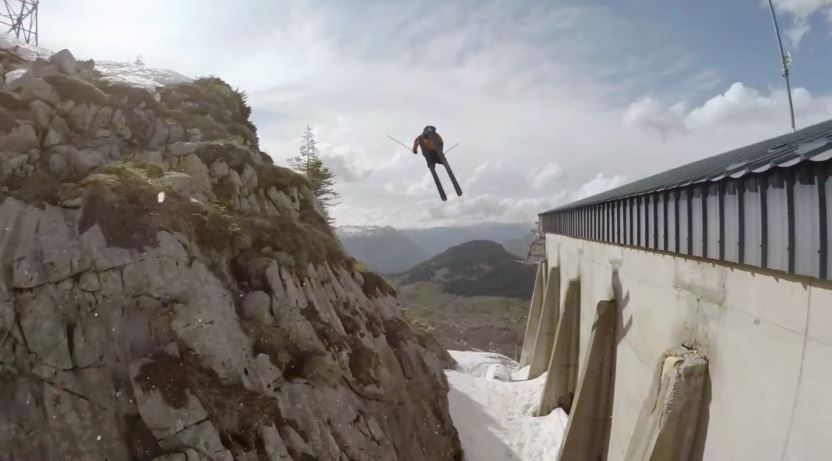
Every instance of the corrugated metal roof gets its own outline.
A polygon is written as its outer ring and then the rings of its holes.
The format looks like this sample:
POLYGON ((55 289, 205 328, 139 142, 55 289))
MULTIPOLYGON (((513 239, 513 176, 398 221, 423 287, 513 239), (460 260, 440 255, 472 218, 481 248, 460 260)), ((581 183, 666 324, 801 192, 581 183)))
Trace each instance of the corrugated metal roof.
POLYGON ((684 165, 563 206, 544 212, 543 214, 588 206, 613 200, 681 187, 689 184, 723 180, 729 177, 736 179, 750 173, 761 173, 775 167, 790 167, 807 160, 818 161, 826 161, 832 157, 832 119, 797 131, 684 165))

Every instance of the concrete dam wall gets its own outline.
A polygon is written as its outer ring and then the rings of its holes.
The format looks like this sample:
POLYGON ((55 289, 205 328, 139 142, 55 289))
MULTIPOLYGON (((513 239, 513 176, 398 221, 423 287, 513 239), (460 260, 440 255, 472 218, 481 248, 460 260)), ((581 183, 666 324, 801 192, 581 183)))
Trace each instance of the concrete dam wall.
POLYGON ((531 377, 549 372, 539 411, 543 415, 560 406, 571 414, 560 460, 711 460, 818 461, 832 459, 832 289, 827 281, 743 268, 733 265, 550 234, 546 235, 546 258, 539 268, 522 357, 523 364, 532 366, 531 377))

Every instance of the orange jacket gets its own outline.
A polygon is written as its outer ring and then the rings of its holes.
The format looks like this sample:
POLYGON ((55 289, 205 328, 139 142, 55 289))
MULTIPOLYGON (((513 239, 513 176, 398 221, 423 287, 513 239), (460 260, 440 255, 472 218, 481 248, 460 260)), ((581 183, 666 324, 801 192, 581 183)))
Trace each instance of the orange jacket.
POLYGON ((424 134, 420 135, 414 140, 413 149, 412 149, 415 154, 418 145, 421 149, 423 153, 431 151, 443 152, 443 140, 438 133, 434 133, 433 136, 425 136, 424 134))

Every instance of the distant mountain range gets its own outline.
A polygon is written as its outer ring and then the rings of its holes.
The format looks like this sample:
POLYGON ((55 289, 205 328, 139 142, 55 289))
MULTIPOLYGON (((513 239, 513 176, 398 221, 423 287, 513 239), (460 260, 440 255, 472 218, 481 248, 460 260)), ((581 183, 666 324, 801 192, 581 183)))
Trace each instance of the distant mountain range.
POLYGON ((518 256, 525 257, 531 237, 532 224, 512 223, 483 223, 475 226, 397 229, 387 226, 344 226, 335 228, 336 233, 350 254, 365 264, 371 270, 386 274, 399 274, 424 261, 441 253, 451 247, 475 240, 489 240, 502 243, 510 251, 518 256))
POLYGON ((401 232, 391 227, 379 227, 375 226, 361 227, 350 226, 336 228, 336 234, 342 242, 348 253, 365 264, 370 270, 384 274, 390 274, 399 273, 430 257, 427 251, 422 248, 401 232))
POLYGON ((398 289, 407 317, 428 326, 446 348, 457 349, 473 348, 497 352, 516 357, 522 340, 536 269, 534 265, 526 264, 517 256, 510 253, 499 244, 491 241, 475 240, 451 248, 391 279, 398 289))
POLYGON ((431 282, 439 284, 447 293, 460 296, 493 296, 528 299, 532 293, 536 267, 520 261, 517 255, 511 254, 502 246, 496 242, 484 240, 475 240, 453 247, 407 271, 398 278, 400 284, 405 285, 420 282, 431 282))

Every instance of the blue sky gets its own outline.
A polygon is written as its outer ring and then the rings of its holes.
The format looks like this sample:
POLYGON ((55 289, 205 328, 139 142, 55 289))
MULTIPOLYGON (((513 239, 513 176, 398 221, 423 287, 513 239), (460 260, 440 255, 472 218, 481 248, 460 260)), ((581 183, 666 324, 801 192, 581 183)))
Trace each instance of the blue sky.
MULTIPOLYGON (((666 43, 691 57, 695 66, 714 68, 724 80, 739 80, 756 87, 782 84, 778 71, 776 40, 767 4, 756 0, 708 1, 691 1, 632 0, 604 2, 624 20, 639 25, 646 41, 666 43)), ((797 45, 788 37, 788 30, 794 27, 794 15, 780 10, 779 19, 786 46, 791 52, 795 61, 793 80, 795 84, 817 91, 829 91, 832 87, 829 70, 832 59, 832 38, 826 18, 819 12, 808 19, 811 29, 797 45)))
MULTIPOLYGON (((662 170, 788 131, 786 97, 767 3, 757 0, 530 1, 526 0, 281 1, 165 0, 123 1, 79 0, 43 3, 41 13, 42 45, 55 49, 68 48, 82 58, 132 60, 140 54, 148 66, 168 68, 192 76, 216 74, 249 93, 263 148, 280 163, 296 154, 304 127, 311 124, 326 160, 339 176, 343 201, 333 212, 339 224, 444 225, 491 221, 532 221, 537 212, 662 170), (463 198, 440 203, 423 161, 385 139, 388 133, 409 143, 425 124, 435 124, 449 143, 461 143, 450 159, 466 193, 463 198)), ((832 118, 832 0, 776 0, 786 45, 794 56, 793 85, 799 127, 832 118)))

